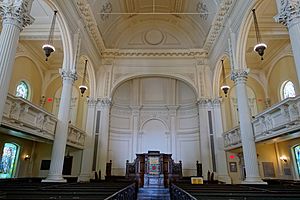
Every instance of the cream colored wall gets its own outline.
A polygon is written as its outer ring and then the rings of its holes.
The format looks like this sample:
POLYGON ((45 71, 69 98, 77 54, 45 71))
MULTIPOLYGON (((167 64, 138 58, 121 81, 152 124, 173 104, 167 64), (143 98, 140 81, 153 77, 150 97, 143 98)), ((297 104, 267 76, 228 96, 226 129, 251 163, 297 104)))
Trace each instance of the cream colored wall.
MULTIPOLYGON (((224 120, 223 121, 224 131, 227 131, 233 128, 234 128, 233 118, 232 114, 234 113, 231 110, 231 103, 230 99, 233 95, 236 96, 236 95, 231 93, 231 88, 235 87, 234 82, 230 79, 229 75, 226 80, 226 82, 230 87, 229 93, 228 93, 227 97, 224 96, 223 91, 220 90, 220 91, 219 95, 223 97, 222 106, 222 111, 223 119, 226 119, 224 120)), ((247 82, 247 86, 248 86, 252 89, 255 94, 256 98, 256 102, 257 108, 258 113, 262 112, 265 108, 265 98, 266 100, 265 94, 263 88, 260 83, 253 78, 252 77, 248 77, 247 82)), ((220 85, 222 85, 222 81, 220 81, 220 85)))
POLYGON ((9 93, 15 95, 16 86, 20 81, 25 80, 29 85, 31 90, 31 95, 29 100, 38 105, 40 104, 41 91, 42 83, 42 78, 37 68, 37 67, 31 59, 27 57, 19 57, 15 59, 15 62, 13 68, 13 74, 10 82, 9 89, 9 93))
MULTIPOLYGON (((85 129, 84 124, 85 126, 86 112, 86 108, 87 96, 89 96, 89 91, 87 90, 82 98, 80 93, 79 86, 80 84, 81 86, 82 80, 81 78, 76 81, 75 80, 74 86, 77 90, 77 91, 80 95, 78 101, 78 105, 76 121, 76 125, 78 128, 85 129)), ((53 109, 54 102, 55 98, 55 94, 57 90, 62 87, 62 80, 60 76, 59 76, 51 82, 46 89, 45 95, 46 101, 44 107, 47 111, 52 113, 53 109), (47 102, 48 97, 49 98, 51 98, 54 100, 51 102, 47 102)))
POLYGON ((279 60, 274 66, 268 78, 269 92, 269 96, 271 100, 271 104, 273 104, 277 103, 281 101, 280 96, 280 90, 281 86, 284 81, 289 80, 293 82, 295 87, 296 93, 296 95, 299 94, 300 89, 299 88, 298 80, 296 71, 295 69, 294 58, 290 56, 286 56, 279 60))
POLYGON ((279 174, 277 158, 276 154, 275 145, 262 142, 262 143, 257 144, 256 147, 258 157, 259 167, 260 176, 263 178, 279 178, 279 174), (275 177, 265 177, 263 167, 263 162, 272 162, 274 167, 275 175, 275 177))
POLYGON ((278 143, 278 152, 279 156, 285 155, 288 159, 287 163, 285 163, 281 161, 282 173, 282 178, 293 179, 299 179, 299 177, 296 171, 295 165, 294 160, 295 162, 294 156, 292 152, 292 147, 298 144, 300 144, 300 138, 295 138, 297 139, 294 139, 278 143), (291 170, 292 174, 291 176, 288 176, 283 173, 284 168, 288 168, 291 170))

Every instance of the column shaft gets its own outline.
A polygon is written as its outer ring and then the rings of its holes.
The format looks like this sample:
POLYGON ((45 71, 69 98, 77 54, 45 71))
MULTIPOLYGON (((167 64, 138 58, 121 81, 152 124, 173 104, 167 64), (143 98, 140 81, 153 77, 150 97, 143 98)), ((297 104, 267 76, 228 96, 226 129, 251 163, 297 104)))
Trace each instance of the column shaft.
POLYGON ((2 17, 3 22, 2 25, 2 29, 0 37, 0 85, 1 89, 0 96, 0 124, 1 122, 4 109, 10 82, 13 69, 13 66, 15 59, 16 52, 18 44, 20 32, 24 27, 33 23, 33 18, 29 15, 31 7, 33 0, 22 0, 15 2, 11 2, 7 0, 2 1, 4 2, 0 2, 0 14, 2 17))
POLYGON ((64 182, 66 181, 62 176, 64 158, 67 140, 68 135, 68 131, 69 121, 68 122, 72 95, 72 89, 73 83, 76 79, 76 75, 69 71, 60 71, 63 79, 63 85, 60 103, 59 107, 58 118, 57 126, 55 132, 55 137, 53 145, 52 150, 51 160, 49 173, 47 177, 43 182, 64 182))
POLYGON ((245 163, 246 173, 246 178, 243 183, 253 184, 254 183, 263 183, 259 173, 257 157, 253 129, 251 121, 250 111, 248 102, 248 98, 246 88, 246 83, 248 72, 247 70, 235 70, 232 75, 234 82, 235 80, 236 87, 237 99, 239 114, 242 145, 244 159, 245 163))

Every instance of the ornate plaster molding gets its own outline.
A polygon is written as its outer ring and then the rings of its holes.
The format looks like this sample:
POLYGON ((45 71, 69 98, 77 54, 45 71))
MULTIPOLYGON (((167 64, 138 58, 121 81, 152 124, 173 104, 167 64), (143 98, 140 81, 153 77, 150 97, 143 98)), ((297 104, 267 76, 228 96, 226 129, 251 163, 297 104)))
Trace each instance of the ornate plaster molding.
POLYGON ((77 80, 77 76, 76 72, 70 71, 71 70, 66 70, 61 68, 60 70, 59 68, 59 72, 63 80, 72 80, 73 82, 77 80))
POLYGON ((112 105, 112 101, 111 98, 98 98, 97 101, 100 105, 102 107, 110 107, 112 105))
POLYGON ((165 50, 157 49, 129 49, 131 50, 106 49, 106 50, 102 52, 102 56, 105 57, 191 57, 193 58, 198 57, 196 58, 201 57, 206 58, 208 55, 207 51, 206 51, 202 49, 163 49, 165 50))
POLYGON ((24 28, 28 25, 32 24, 34 22, 34 18, 30 15, 30 11, 32 6, 33 0, 4 0, 0 2, 0 14, 2 18, 4 24, 13 24, 17 26, 22 30, 24 28))
POLYGON ((211 28, 204 44, 203 49, 209 52, 217 40, 221 32, 225 22, 226 18, 226 17, 233 7, 235 3, 235 0, 223 0, 223 1, 220 5, 220 7, 212 23, 212 27, 211 28))
POLYGON ((237 69, 232 71, 231 75, 231 79, 236 82, 243 81, 243 82, 247 80, 249 72, 250 72, 249 68, 245 69, 237 69))
POLYGON ((300 0, 281 0, 280 3, 280 5, 278 5, 280 8, 280 12, 275 18, 276 21, 283 24, 283 25, 288 26, 292 25, 294 20, 298 18, 299 20, 300 16, 300 0))
POLYGON ((86 24, 86 30, 87 30, 91 37, 95 42, 97 46, 100 50, 100 52, 105 49, 105 46, 101 35, 99 32, 95 18, 93 16, 92 11, 88 2, 86 1, 88 0, 76 0, 76 2, 77 8, 82 18, 83 18, 84 24, 86 24))

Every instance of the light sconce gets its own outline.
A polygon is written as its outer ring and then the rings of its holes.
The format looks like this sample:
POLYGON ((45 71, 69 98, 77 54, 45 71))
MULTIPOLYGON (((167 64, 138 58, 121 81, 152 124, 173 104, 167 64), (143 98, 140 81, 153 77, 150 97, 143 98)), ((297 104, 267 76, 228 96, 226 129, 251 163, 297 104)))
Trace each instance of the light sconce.
POLYGON ((55 52, 55 47, 53 45, 53 41, 55 25, 56 19, 57 11, 54 11, 54 15, 53 16, 51 25, 49 33, 48 41, 42 46, 42 49, 45 51, 46 61, 48 61, 48 57, 50 56, 52 52, 55 52))
POLYGON ((25 160, 30 160, 31 156, 27 154, 24 156, 24 160, 27 161, 25 160))
POLYGON ((83 78, 82 83, 79 87, 81 94, 82 97, 83 95, 88 88, 86 82, 86 76, 87 64, 88 60, 85 60, 85 64, 83 78))
POLYGON ((255 9, 252 9, 253 16, 255 29, 256 35, 257 43, 254 48, 254 52, 255 51, 261 56, 261 60, 263 60, 263 57, 265 49, 267 49, 267 45, 266 44, 262 42, 261 35, 259 30, 258 23, 255 11, 255 9))
POLYGON ((287 158, 285 155, 282 155, 282 157, 281 155, 279 159, 284 162, 286 163, 288 159, 287 158))
POLYGON ((221 60, 222 68, 222 76, 223 80, 222 84, 221 89, 224 93, 225 95, 226 98, 228 93, 228 92, 230 88, 227 84, 226 82, 225 71, 224 64, 224 60, 221 60))

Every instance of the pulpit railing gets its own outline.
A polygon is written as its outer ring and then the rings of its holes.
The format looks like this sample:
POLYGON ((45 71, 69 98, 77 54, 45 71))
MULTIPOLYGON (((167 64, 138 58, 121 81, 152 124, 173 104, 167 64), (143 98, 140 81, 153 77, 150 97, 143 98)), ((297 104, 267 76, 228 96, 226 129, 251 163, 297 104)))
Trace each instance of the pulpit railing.
POLYGON ((182 189, 173 184, 171 184, 170 191, 170 195, 172 200, 197 200, 197 199, 182 189))

